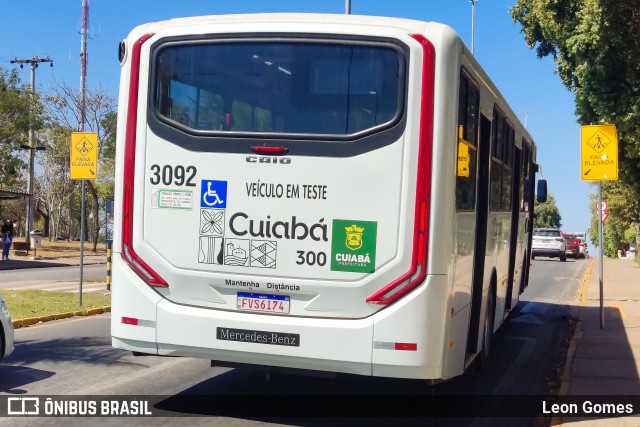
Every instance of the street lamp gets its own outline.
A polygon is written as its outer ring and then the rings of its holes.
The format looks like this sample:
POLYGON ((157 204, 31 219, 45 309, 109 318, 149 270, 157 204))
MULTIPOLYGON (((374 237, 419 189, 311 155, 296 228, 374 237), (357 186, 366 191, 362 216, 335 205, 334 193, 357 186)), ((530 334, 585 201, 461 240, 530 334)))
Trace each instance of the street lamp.
POLYGON ((480 0, 470 0, 470 2, 472 5, 472 17, 471 21, 472 25, 471 32, 471 50, 473 54, 474 52, 474 20, 475 4, 480 0))

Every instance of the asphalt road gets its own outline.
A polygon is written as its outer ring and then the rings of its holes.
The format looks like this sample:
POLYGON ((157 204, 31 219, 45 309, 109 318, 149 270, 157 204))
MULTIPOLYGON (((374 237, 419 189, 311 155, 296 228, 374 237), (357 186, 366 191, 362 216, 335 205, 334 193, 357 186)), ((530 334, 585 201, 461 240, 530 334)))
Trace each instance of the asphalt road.
MULTIPOLYGON (((34 289, 57 290, 70 290, 77 289, 80 275, 80 271, 79 266, 59 266, 55 267, 37 268, 0 271, 0 289, 34 289)), ((90 264, 83 266, 83 284, 86 282, 89 287, 96 287, 97 282, 103 282, 106 277, 106 264, 90 264)))
MULTIPOLYGON (((464 407, 483 397, 496 407, 513 404, 512 396, 534 395, 543 396, 556 391, 576 310, 576 292, 587 261, 554 261, 542 259, 533 262, 530 285, 509 320, 500 329, 494 338, 492 357, 485 372, 468 374, 437 386, 429 386, 421 381, 414 381, 341 375, 334 379, 277 375, 268 383, 262 373, 211 367, 208 360, 138 356, 111 347, 108 314, 93 317, 52 322, 16 331, 16 351, 0 365, 0 394, 8 396, 87 395, 114 396, 145 396, 152 401, 153 418, 100 418, 100 424, 109 426, 134 425, 187 425, 238 426, 271 425, 311 426, 412 424, 416 425, 491 426, 549 426, 549 418, 489 418, 401 419, 376 416, 383 410, 393 411, 393 404, 406 408, 407 402, 419 405, 440 404, 464 407), (326 416, 300 417, 294 410, 301 407, 318 414, 326 408, 326 416), (268 417, 253 412, 267 401, 276 416, 268 417), (340 418, 340 409, 356 411, 359 418, 340 418)), ((46 418, 46 425, 79 426, 98 419, 78 418, 46 418)), ((23 418, 0 418, 0 425, 32 425, 34 420, 23 418)))

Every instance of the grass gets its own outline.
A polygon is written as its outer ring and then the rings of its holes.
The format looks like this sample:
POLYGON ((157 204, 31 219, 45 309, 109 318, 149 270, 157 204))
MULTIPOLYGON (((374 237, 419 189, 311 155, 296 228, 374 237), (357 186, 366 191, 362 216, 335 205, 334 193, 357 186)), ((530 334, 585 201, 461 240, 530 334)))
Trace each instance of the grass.
POLYGON ((71 312, 80 312, 84 314, 91 309, 107 306, 111 305, 111 295, 98 292, 83 293, 83 303, 82 307, 78 307, 78 294, 69 292, 55 291, 29 290, 6 290, 1 293, 11 314, 12 319, 15 320, 38 317, 44 317, 71 312))

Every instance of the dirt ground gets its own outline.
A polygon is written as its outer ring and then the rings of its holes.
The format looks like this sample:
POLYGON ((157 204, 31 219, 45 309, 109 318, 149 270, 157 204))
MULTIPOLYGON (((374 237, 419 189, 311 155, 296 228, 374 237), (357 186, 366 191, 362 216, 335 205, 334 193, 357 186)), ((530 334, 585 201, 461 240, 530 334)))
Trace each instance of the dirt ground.
MULTIPOLYGON (((18 258, 31 256, 35 255, 45 257, 61 257, 80 256, 80 242, 78 241, 71 242, 63 241, 54 242, 47 239, 49 238, 41 238, 41 247, 35 248, 36 253, 34 255, 34 248, 31 249, 28 254, 19 252, 14 255, 12 249, 12 255, 18 258)), ((84 247, 84 255, 96 255, 106 254, 106 244, 103 242, 98 243, 96 252, 92 252, 93 244, 90 242, 85 242, 84 247)), ((24 237, 16 237, 13 242, 25 242, 24 237)))

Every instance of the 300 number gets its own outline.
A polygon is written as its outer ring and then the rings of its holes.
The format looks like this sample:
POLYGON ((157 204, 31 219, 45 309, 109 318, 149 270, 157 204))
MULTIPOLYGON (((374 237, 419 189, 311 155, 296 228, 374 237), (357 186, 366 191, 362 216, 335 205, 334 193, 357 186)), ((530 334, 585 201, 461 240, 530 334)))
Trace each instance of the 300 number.
POLYGON ((324 266, 326 263, 326 254, 323 252, 319 252, 307 251, 309 252, 301 251, 297 251, 297 255, 298 255, 297 259, 296 264, 301 265, 305 264, 310 265, 315 265, 324 266))
POLYGON ((197 171, 196 166, 190 166, 186 167, 179 165, 174 167, 170 165, 161 166, 154 163, 151 167, 151 172, 150 183, 153 185, 157 185, 161 183, 164 185, 170 185, 195 187, 197 183, 193 182, 197 171))

